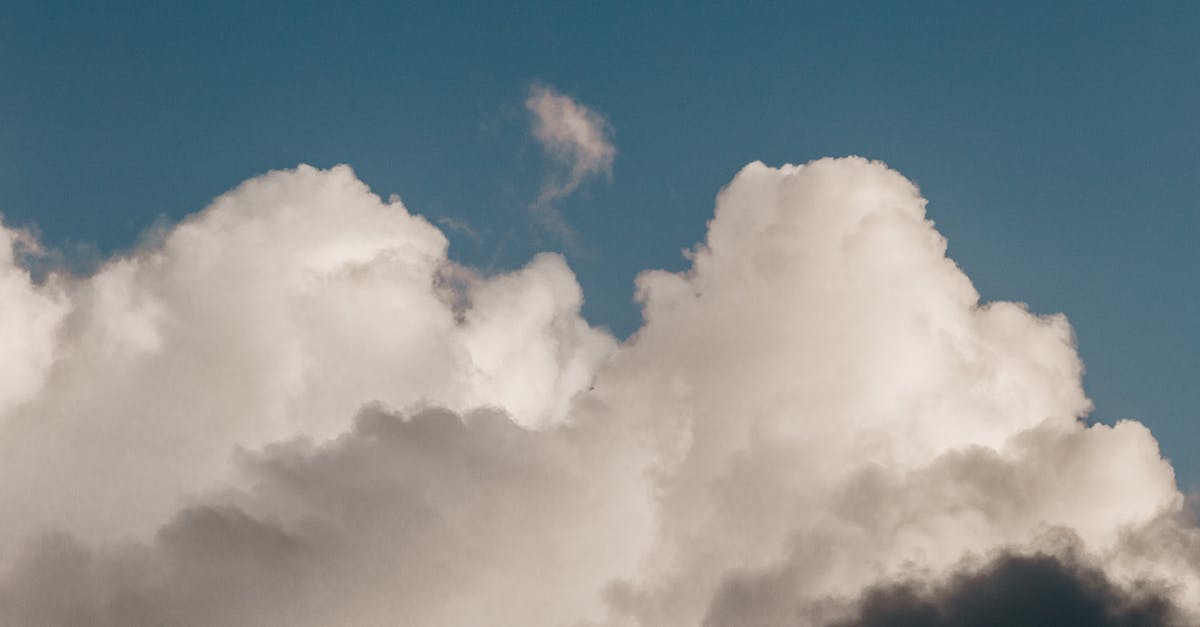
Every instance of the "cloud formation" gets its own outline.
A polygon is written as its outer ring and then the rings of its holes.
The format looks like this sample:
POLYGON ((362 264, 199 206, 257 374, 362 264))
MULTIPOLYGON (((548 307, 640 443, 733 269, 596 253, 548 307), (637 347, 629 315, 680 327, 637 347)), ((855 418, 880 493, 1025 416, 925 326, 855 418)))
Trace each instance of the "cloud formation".
POLYGON ((534 208, 540 211, 551 227, 561 231, 566 228, 552 204, 572 193, 586 180, 597 175, 610 175, 616 150, 611 141, 611 126, 603 116, 572 98, 544 85, 533 85, 525 102, 526 109, 533 115, 533 134, 560 172, 546 179, 534 204, 534 208))
POLYGON ((296 625, 455 624, 623 626, 880 624, 879 618, 936 615, 954 624, 982 590, 992 599, 1026 598, 1041 612, 1083 607, 1130 625, 1145 617, 1195 622, 1200 613, 1200 536, 1151 433, 1136 421, 1089 426, 1075 339, 1065 316, 1038 316, 1015 303, 985 303, 946 252, 915 185, 880 163, 851 157, 776 168, 750 163, 720 193, 708 234, 685 273, 645 271, 636 282, 646 324, 624 344, 582 321, 582 292, 560 256, 542 254, 512 273, 487 277, 449 261, 442 232, 395 201, 383 202, 343 166, 324 171, 305 166, 252 179, 130 255, 111 260, 90 277, 53 276, 36 284, 21 267, 15 231, 2 230, 0 337, 21 333, 0 373, 0 623, 22 625, 296 625), (1010 585, 1030 575, 1056 584, 1060 593, 1035 597, 1010 585))

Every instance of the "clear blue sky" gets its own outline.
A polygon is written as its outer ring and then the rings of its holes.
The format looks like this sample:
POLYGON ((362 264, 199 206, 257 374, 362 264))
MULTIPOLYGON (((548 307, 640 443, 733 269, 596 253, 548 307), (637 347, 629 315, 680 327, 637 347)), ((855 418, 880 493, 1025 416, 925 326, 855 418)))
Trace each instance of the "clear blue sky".
POLYGON ((847 2, 734 4, 483 3, 447 8, 435 3, 68 3, 15 1, 0 10, 0 209, 10 224, 39 226, 45 242, 84 260, 129 247, 155 220, 176 220, 247 177, 275 168, 348 162, 381 196, 397 192, 416 213, 468 221, 483 238, 454 237, 453 256, 492 270, 518 266, 535 251, 562 246, 528 217, 543 165, 521 103, 531 82, 544 81, 601 112, 612 122, 618 153, 611 182, 597 181, 561 205, 565 218, 581 235, 582 246, 569 256, 587 295, 586 316, 624 336, 639 324, 631 280, 644 267, 683 268, 680 250, 701 238, 717 190, 747 161, 800 162, 826 155, 858 154, 884 160, 921 185, 951 253, 987 299, 1022 300, 1039 312, 1067 312, 1077 331, 1098 420, 1137 417, 1152 427, 1188 489, 1200 488, 1200 329, 1200 121, 1200 2, 847 2))

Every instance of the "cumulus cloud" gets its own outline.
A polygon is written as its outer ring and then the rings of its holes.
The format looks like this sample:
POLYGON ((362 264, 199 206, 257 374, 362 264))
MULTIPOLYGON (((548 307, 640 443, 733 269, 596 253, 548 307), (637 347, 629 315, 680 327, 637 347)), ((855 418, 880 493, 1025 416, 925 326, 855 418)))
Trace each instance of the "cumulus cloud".
POLYGON ((56 275, 36 284, 22 268, 11 229, 0 261, 3 337, 22 332, 0 376, 0 622, 22 625, 254 624, 455 624, 623 626, 896 624, 913 615, 968 625, 977 599, 1049 613, 1074 608, 1122 625, 1167 618, 1193 624, 1200 613, 1200 536, 1151 433, 1136 421, 1089 426, 1075 339, 1064 315, 1039 316, 1014 303, 985 303, 946 252, 915 185, 880 163, 850 157, 775 168, 750 163, 718 195, 716 213, 686 272, 647 271, 636 282, 646 324, 624 344, 581 320, 582 291, 559 255, 540 255, 515 272, 487 277, 446 258, 446 238, 426 220, 374 195, 345 167, 275 172, 249 181, 151 243, 81 279, 56 275), (1038 595, 1016 584, 1035 580, 1056 584, 1058 593, 1038 595))
POLYGON ((534 204, 549 225, 561 231, 567 228, 552 204, 571 194, 587 179, 600 175, 610 175, 616 150, 611 141, 611 126, 603 116, 572 98, 544 85, 533 85, 524 104, 533 117, 533 133, 545 152, 561 171, 545 181, 534 204))
POLYGON ((232 445, 257 447, 301 433, 323 439, 342 433, 363 403, 375 401, 402 408, 425 402, 458 410, 481 406, 501 407, 525 425, 560 421, 572 396, 590 385, 590 371, 616 348, 612 337, 590 328, 578 315, 583 296, 561 256, 546 254, 511 274, 482 278, 447 261, 445 237, 424 219, 375 196, 345 166, 322 172, 306 166, 248 181, 143 249, 108 262, 93 276, 77 281, 62 276, 38 286, 8 262, 5 316, 13 316, 2 334, 22 352, 8 353, 3 389, 11 407, 0 421, 0 536, 9 539, 45 525, 58 525, 96 540, 154 528, 186 495, 222 479, 232 445))

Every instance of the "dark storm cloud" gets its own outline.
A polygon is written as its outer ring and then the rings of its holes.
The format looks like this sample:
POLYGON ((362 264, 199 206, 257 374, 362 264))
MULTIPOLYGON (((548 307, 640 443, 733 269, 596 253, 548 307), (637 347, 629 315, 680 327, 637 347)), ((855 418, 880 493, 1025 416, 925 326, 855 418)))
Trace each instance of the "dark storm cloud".
POLYGON ((1126 590, 1116 585, 1100 570, 1045 554, 1028 556, 1004 554, 980 570, 958 574, 945 584, 929 589, 913 582, 885 585, 870 589, 863 596, 856 617, 848 621, 837 623, 835 627, 975 627, 1017 625, 1027 626, 1134 627, 1159 627, 1179 624, 1174 608, 1161 591, 1149 586, 1138 590, 1126 590))
POLYGON ((824 624, 830 627, 992 627, 1013 626, 1036 627, 1160 627, 1181 624, 1178 612, 1162 588, 1146 582, 1131 590, 1114 584, 1100 569, 1082 564, 1074 556, 1060 557, 1044 553, 1025 555, 1004 552, 981 567, 962 570, 934 585, 917 578, 871 586, 850 606, 832 599, 821 602, 801 601, 786 573, 773 571, 751 576, 744 575, 728 577, 711 606, 704 627, 768 627, 805 624, 824 624))

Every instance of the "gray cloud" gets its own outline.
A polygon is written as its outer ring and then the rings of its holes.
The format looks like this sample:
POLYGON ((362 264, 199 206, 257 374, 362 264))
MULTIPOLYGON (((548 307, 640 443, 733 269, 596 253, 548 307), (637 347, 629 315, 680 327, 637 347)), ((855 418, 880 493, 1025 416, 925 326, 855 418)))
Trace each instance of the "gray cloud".
POLYGON ((1023 556, 1005 554, 977 571, 958 574, 942 585, 929 589, 913 583, 899 583, 870 589, 863 597, 857 617, 836 627, 982 627, 988 625, 1022 625, 1031 626, 1084 625, 1098 627, 1164 627, 1175 624, 1182 625, 1168 597, 1156 589, 1125 590, 1113 584, 1101 570, 1071 563, 1050 555, 1023 556))
POLYGON ((612 508, 630 484, 620 478, 619 459, 603 459, 578 441, 582 433, 569 428, 545 432, 527 431, 495 412, 476 412, 463 416, 431 408, 406 417, 371 408, 360 414, 352 431, 322 446, 303 440, 275 444, 260 452, 238 455, 247 488, 208 498, 177 513, 149 543, 92 550, 62 533, 41 538, 0 582, 0 625, 213 625, 546 624, 563 624, 604 613, 599 592, 607 580, 632 566, 632 555, 620 543, 646 523, 612 508), (529 583, 540 580, 543 594, 530 594, 529 583), (593 565, 589 571, 575 568, 580 561, 593 565))
POLYGON ((855 598, 830 597, 814 598, 796 586, 794 564, 752 573, 734 573, 727 577, 714 597, 702 624, 706 627, 767 627, 781 625, 819 625, 833 627, 981 627, 991 625, 1074 625, 1103 627, 1166 626, 1187 624, 1184 612, 1174 602, 1169 581, 1151 575, 1122 585, 1112 581, 1104 571, 1080 554, 1068 531, 1059 530, 1059 546, 1025 553, 1004 549, 984 560, 969 555, 950 572, 920 570, 875 582, 855 598))

